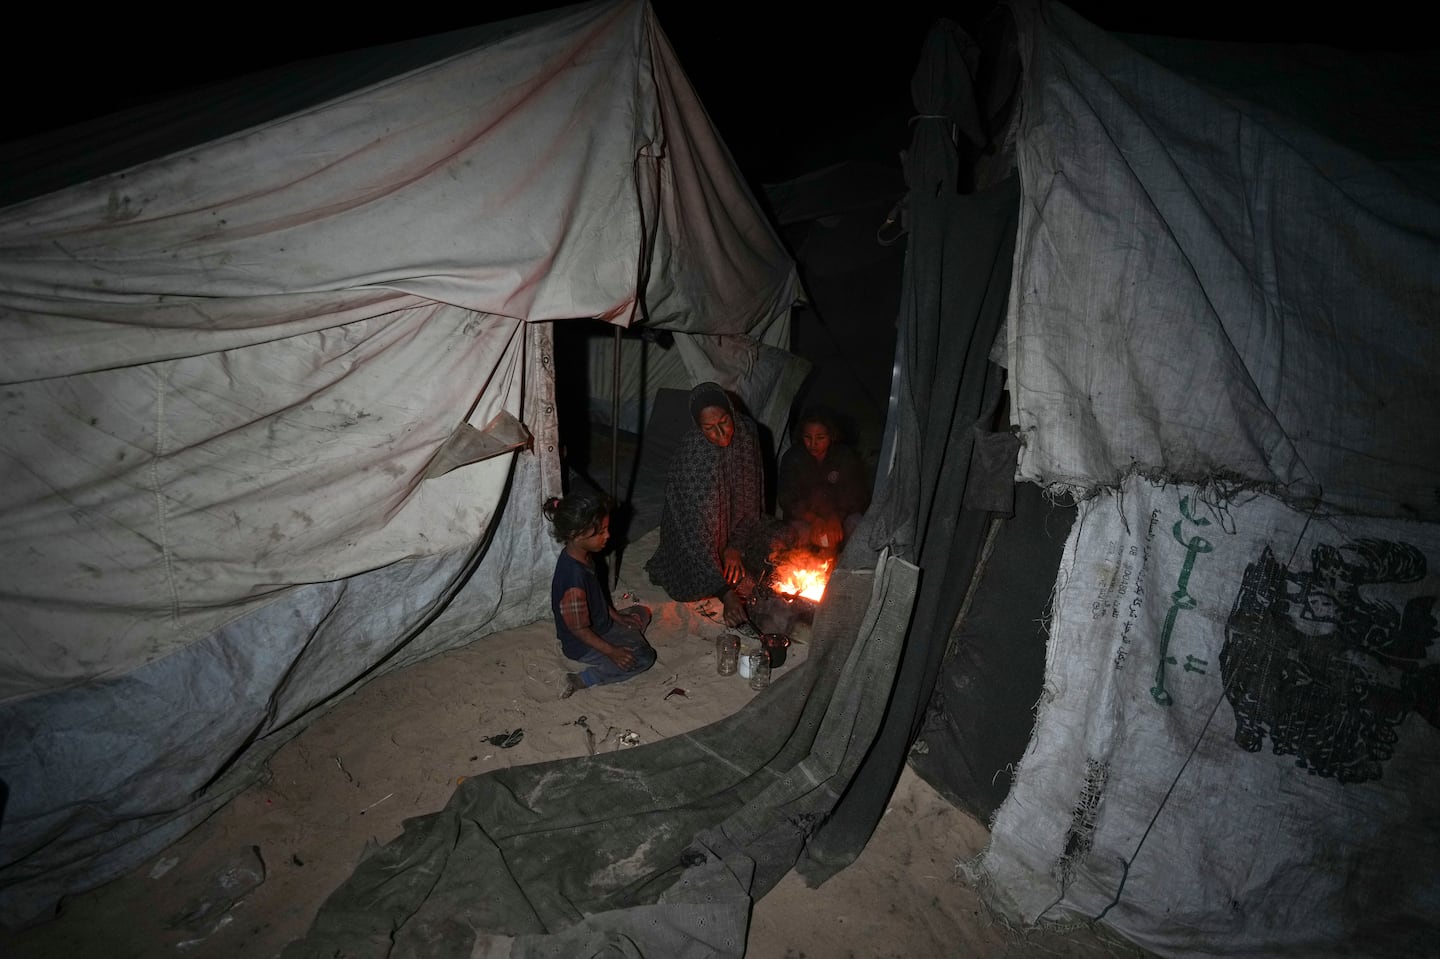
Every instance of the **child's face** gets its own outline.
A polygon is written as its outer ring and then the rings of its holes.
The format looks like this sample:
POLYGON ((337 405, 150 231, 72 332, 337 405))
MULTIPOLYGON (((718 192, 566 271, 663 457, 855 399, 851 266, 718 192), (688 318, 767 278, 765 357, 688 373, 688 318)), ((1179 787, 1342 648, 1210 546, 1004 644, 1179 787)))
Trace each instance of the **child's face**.
POLYGON ((598 552, 604 548, 609 538, 609 517, 605 516, 591 529, 577 535, 573 541, 575 545, 587 552, 598 552))
POLYGON ((803 427, 801 435, 802 441, 808 453, 817 460, 824 460, 831 443, 831 438, 827 427, 819 423, 808 423, 803 427))

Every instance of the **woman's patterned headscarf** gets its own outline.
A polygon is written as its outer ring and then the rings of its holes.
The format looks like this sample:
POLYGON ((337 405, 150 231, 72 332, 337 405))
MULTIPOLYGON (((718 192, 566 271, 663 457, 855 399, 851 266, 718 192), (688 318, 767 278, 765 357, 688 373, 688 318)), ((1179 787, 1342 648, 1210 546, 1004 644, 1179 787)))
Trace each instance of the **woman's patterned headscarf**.
POLYGON ((692 419, 698 426, 700 413, 705 409, 711 407, 718 407, 723 409, 731 415, 732 421, 735 417, 733 405, 727 393, 715 382, 708 381, 699 384, 692 388, 689 397, 689 406, 692 419))

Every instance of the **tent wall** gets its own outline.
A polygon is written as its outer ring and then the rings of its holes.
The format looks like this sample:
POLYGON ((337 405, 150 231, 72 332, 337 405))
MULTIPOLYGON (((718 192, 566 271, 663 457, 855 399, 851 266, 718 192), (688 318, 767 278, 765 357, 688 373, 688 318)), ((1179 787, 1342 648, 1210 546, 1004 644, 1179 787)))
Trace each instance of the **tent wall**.
MULTIPOLYGON (((1199 482, 1218 475, 1364 515, 1440 519, 1437 479, 1440 441, 1430 422, 1440 403, 1440 326, 1434 319, 1440 294, 1440 185, 1432 140, 1413 131, 1434 129, 1433 82, 1440 66, 1433 54, 1386 73, 1333 61, 1326 89, 1304 88, 1306 96, 1333 98, 1297 117, 1276 113, 1270 91, 1296 92, 1296 78, 1317 76, 1272 50, 1263 72, 1260 58, 1191 54, 1206 70, 1199 79, 1167 68, 1052 3, 1022 31, 1026 73, 1017 157, 1025 191, 1008 328, 1016 426, 1024 439, 1020 476, 1034 482, 1092 488, 1136 471, 1199 482), (1387 121, 1357 138, 1351 120, 1378 102, 1387 121), (1343 139, 1305 121, 1331 116, 1343 139)), ((1155 52, 1182 50, 1174 43, 1153 45, 1155 52)))
POLYGON ((428 461, 461 422, 482 428, 501 410, 523 418, 524 325, 516 320, 432 304, 275 341, 151 363, 14 383, 5 390, 7 479, 2 491, 4 539, 17 561, 8 572, 3 616, 16 641, 0 646, 0 691, 7 700, 119 675, 168 655, 267 604, 293 585, 333 581, 415 556, 467 548, 492 522, 510 462, 496 458, 423 480, 428 461))
MULTIPOLYGON (((6 846, 19 853, 5 870, 4 921, 18 926, 40 916, 64 893, 100 883, 154 855, 252 782, 272 754, 324 708, 366 680, 499 630, 534 622, 549 609, 548 573, 556 548, 526 508, 561 489, 552 426, 535 417, 537 450, 504 459, 509 475, 491 537, 444 554, 410 559, 338 581, 302 586, 169 655, 116 675, 0 704, 0 752, 11 791, 5 817, 6 846), (485 549, 494 540, 506 548, 485 549)), ((531 382, 531 408, 541 408, 553 394, 553 382, 538 361, 531 382)), ((540 325, 528 327, 536 356, 547 350, 548 330, 540 325)))
POLYGON ((553 552, 536 504, 559 489, 550 321, 586 317, 731 337, 774 328, 799 293, 794 267, 755 205, 643 3, 620 0, 566 8, 444 47, 440 60, 380 53, 405 71, 380 79, 367 52, 330 62, 328 92, 350 69, 358 84, 326 101, 0 210, 0 536, 11 558, 0 602, 7 638, 0 646, 0 773, 9 791, 0 851, 0 916, 8 925, 37 917, 44 903, 131 866, 243 785, 295 725, 372 674, 540 615, 553 552), (437 453, 484 432, 497 415, 524 423, 533 447, 434 471, 437 453))
POLYGON ((1227 496, 1185 485, 1156 486, 1139 478, 1083 504, 1065 548, 1054 602, 1046 679, 1035 731, 980 866, 1004 913, 1027 922, 1098 917, 1134 941, 1165 956, 1419 956, 1432 953, 1440 931, 1440 838, 1429 810, 1440 781, 1440 664, 1434 656, 1440 529, 1435 524, 1311 515, 1264 495, 1227 496))
POLYGON ((1435 613, 1440 448, 1428 423, 1437 404, 1440 231, 1432 99, 1440 62, 1422 57, 1382 71, 1331 52, 1233 49, 1105 35, 1057 4, 1017 4, 1025 78, 1015 148, 1023 190, 1006 349, 1022 479, 1080 491, 1083 499, 1057 574, 1038 723, 974 873, 1004 916, 1019 922, 1101 920, 1160 955, 1423 955, 1433 950, 1439 881, 1433 825, 1421 813, 1436 789, 1440 672, 1435 613))

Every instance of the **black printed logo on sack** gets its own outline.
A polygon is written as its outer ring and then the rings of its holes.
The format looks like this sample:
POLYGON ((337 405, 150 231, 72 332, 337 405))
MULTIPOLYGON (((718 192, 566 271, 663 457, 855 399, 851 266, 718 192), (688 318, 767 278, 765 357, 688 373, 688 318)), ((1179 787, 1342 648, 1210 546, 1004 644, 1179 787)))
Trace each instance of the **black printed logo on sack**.
POLYGON ((1395 730, 1413 710, 1433 726, 1440 725, 1440 666, 1429 654, 1436 636, 1435 594, 1415 595, 1427 571, 1425 555, 1408 543, 1364 538, 1342 546, 1321 545, 1312 550, 1308 569, 1283 566, 1267 547, 1259 559, 1248 566, 1226 627, 1226 640, 1219 657, 1221 674, 1236 720, 1235 743, 1248 752, 1260 752, 1268 734, 1274 755, 1295 757, 1298 768, 1348 784, 1378 780, 1399 736, 1395 730))

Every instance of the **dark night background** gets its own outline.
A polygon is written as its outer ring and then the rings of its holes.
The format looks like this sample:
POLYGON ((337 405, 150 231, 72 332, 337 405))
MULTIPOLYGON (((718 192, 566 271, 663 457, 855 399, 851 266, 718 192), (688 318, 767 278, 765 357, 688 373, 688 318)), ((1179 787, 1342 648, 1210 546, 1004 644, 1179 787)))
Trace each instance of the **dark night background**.
MULTIPOLYGON (((993 0, 912 0, 825 7, 775 2, 699 3, 694 0, 651 0, 658 18, 719 131, 752 183, 778 182, 845 158, 894 162, 908 140, 909 81, 925 35, 936 17, 950 17, 974 34, 999 5, 993 0)), ((173 12, 41 10, 27 31, 12 34, 12 50, 4 68, 10 99, 4 139, 9 141, 92 118, 188 88, 300 59, 417 37, 566 5, 552 0, 500 0, 444 12, 423 9, 347 10, 313 18, 292 8, 284 17, 258 13, 177 15, 173 12)), ((1435 48, 1434 35, 1378 9, 1366 18, 1357 7, 1321 12, 1319 7, 1226 2, 1203 5, 1136 4, 1079 0, 1071 8, 1104 29, 1226 40, 1310 42, 1362 50, 1435 48)))

